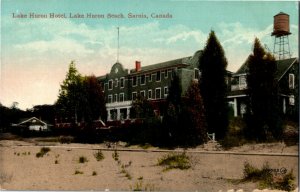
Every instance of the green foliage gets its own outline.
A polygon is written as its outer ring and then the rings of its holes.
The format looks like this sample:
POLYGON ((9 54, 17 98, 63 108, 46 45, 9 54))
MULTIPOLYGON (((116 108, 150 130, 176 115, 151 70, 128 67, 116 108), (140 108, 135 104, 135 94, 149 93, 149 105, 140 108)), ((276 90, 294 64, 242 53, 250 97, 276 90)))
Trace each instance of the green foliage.
POLYGON ((268 164, 269 163, 265 163, 262 168, 263 169, 259 169, 251 165, 247 162, 245 162, 244 167, 244 176, 243 181, 246 181, 259 182, 259 188, 263 189, 265 188, 278 189, 280 190, 291 191, 295 189, 294 181, 295 183, 295 177, 293 174, 293 170, 291 170, 288 174, 282 175, 278 175, 277 173, 273 174, 268 164))
POLYGON ((248 68, 247 81, 249 101, 248 101, 246 118, 247 124, 246 135, 249 136, 249 139, 253 139, 263 141, 267 140, 270 134, 275 138, 279 140, 282 135, 283 130, 282 129, 281 120, 279 116, 279 106, 278 85, 276 77, 277 66, 276 65, 275 58, 269 53, 267 53, 261 45, 259 40, 256 37, 254 44, 253 53, 249 56, 248 61, 248 68))
POLYGON ((80 156, 78 160, 79 163, 83 163, 88 162, 87 158, 84 156, 80 156))
POLYGON ((178 154, 173 153, 169 153, 158 160, 158 165, 163 166, 165 166, 165 170, 176 169, 181 169, 181 170, 185 169, 189 169, 191 166, 189 161, 189 157, 184 153, 178 154))
POLYGON ((103 90, 99 83, 94 75, 85 77, 82 77, 80 73, 77 71, 74 60, 69 64, 69 69, 65 79, 61 85, 58 99, 56 103, 57 112, 61 117, 69 119, 68 122, 76 122, 82 119, 90 125, 93 120, 99 119, 99 117, 106 120, 106 112, 104 96, 103 90))
POLYGON ((77 170, 76 169, 74 174, 76 175, 79 174, 83 174, 84 172, 77 170))
POLYGON ((104 156, 101 150, 98 150, 95 154, 94 152, 94 156, 98 162, 99 161, 100 161, 104 159, 104 156))
POLYGON ((130 113, 130 116, 133 118, 142 118, 146 119, 154 116, 153 108, 150 102, 145 98, 138 95, 136 99, 136 100, 133 101, 132 106, 130 113))
POLYGON ((59 136, 58 141, 62 144, 67 143, 65 144, 69 144, 73 142, 74 140, 75 139, 71 136, 59 136))
POLYGON ((36 153, 36 156, 37 158, 42 157, 50 151, 50 148, 48 147, 42 147, 40 150, 40 152, 36 153))
POLYGON ((154 188, 156 187, 152 184, 143 184, 143 182, 144 181, 140 180, 138 181, 132 186, 130 186, 130 190, 133 191, 156 191, 159 190, 154 188))
POLYGON ((207 125, 205 116, 204 112, 204 108, 200 91, 199 87, 198 82, 191 82, 190 86, 187 91, 185 96, 184 105, 181 116, 181 123, 182 121, 181 127, 185 127, 184 131, 183 129, 181 135, 188 144, 193 145, 201 144, 207 141, 207 125))
POLYGON ((200 88, 203 100, 205 110, 205 114, 208 127, 208 131, 211 133, 215 132, 218 139, 224 138, 227 131, 228 121, 228 107, 227 103, 226 98, 227 87, 225 78, 227 74, 226 70, 227 66, 227 60, 223 49, 221 45, 214 32, 215 31, 211 31, 205 47, 202 54, 199 59, 199 68, 201 72, 200 84, 200 88))
POLYGON ((117 150, 115 150, 112 155, 112 158, 116 161, 120 160, 119 159, 119 154, 117 150))

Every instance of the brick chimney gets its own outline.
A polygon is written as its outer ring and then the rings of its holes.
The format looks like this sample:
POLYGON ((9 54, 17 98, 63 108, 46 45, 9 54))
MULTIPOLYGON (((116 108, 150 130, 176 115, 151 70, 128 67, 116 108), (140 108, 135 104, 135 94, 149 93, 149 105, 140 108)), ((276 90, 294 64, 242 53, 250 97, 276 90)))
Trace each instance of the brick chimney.
POLYGON ((136 72, 141 71, 141 62, 139 61, 137 61, 135 62, 136 72))

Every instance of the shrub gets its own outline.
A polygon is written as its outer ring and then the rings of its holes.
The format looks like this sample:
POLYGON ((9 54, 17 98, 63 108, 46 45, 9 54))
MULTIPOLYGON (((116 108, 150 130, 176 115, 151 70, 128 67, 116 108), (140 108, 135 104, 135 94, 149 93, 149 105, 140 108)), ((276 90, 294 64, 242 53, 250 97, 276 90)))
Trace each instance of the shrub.
POLYGON ((84 156, 80 156, 78 160, 79 163, 84 163, 88 161, 86 157, 84 156))
POLYGON ((58 160, 55 160, 55 164, 58 164, 58 160))
POLYGON ((295 177, 292 170, 287 174, 285 175, 280 175, 278 176, 276 172, 275 175, 273 175, 270 168, 269 167, 268 163, 265 163, 262 168, 263 169, 259 169, 251 165, 247 162, 245 162, 244 167, 244 176, 243 181, 246 181, 259 182, 259 188, 267 188, 283 190, 288 191, 294 190, 295 186, 294 183, 295 177))
POLYGON ((113 159, 116 161, 120 160, 119 159, 119 155, 117 151, 118 150, 115 150, 112 155, 113 159))
POLYGON ((97 174, 97 172, 95 171, 93 171, 92 176, 96 176, 97 174))
POLYGON ((191 166, 189 162, 189 157, 184 153, 180 154, 176 154, 173 153, 165 155, 163 158, 162 158, 158 160, 158 165, 165 166, 166 166, 165 170, 173 169, 173 168, 177 169, 181 169, 181 170, 185 169, 189 169, 191 166))
POLYGON ((36 156, 37 158, 42 157, 50 151, 50 148, 48 147, 42 147, 40 150, 40 152, 36 153, 36 156))
POLYGON ((130 186, 130 190, 133 191, 156 191, 159 190, 154 188, 156 187, 152 184, 146 184, 144 185, 142 180, 137 181, 134 185, 135 186, 130 186))
POLYGON ((79 174, 83 174, 83 172, 78 170, 75 170, 75 174, 74 172, 75 175, 79 174))
POLYGON ((95 154, 94 152, 94 156, 98 162, 99 161, 100 161, 104 159, 104 156, 101 150, 98 150, 95 154))
POLYGON ((74 141, 74 138, 71 136, 60 136, 58 139, 58 141, 62 144, 66 143, 67 144, 68 144, 74 141))

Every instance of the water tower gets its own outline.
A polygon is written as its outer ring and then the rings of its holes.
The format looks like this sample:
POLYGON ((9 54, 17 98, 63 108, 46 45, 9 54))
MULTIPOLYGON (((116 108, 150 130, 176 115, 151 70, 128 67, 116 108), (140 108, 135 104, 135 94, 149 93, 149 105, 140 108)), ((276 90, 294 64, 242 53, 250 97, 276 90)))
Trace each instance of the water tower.
POLYGON ((274 16, 274 25, 273 29, 272 36, 275 36, 274 46, 273 53, 279 60, 292 57, 291 56, 290 52, 289 39, 290 32, 289 21, 289 15, 285 13, 281 12, 274 16))

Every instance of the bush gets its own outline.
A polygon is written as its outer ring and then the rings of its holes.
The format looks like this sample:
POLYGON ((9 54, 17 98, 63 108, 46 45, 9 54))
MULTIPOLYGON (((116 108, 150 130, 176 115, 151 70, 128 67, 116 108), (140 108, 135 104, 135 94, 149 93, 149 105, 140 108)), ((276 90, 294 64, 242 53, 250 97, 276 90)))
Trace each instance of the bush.
POLYGON ((177 169, 181 169, 181 170, 185 169, 189 169, 191 166, 189 162, 189 157, 184 153, 180 154, 176 154, 172 153, 164 156, 160 159, 158 161, 158 165, 162 166, 166 166, 165 170, 173 169, 173 168, 177 169))
POLYGON ((294 183, 295 177, 292 170, 287 174, 285 175, 277 175, 277 173, 276 172, 274 176, 272 173, 272 169, 270 169, 268 163, 265 163, 262 168, 263 169, 259 169, 251 165, 247 162, 245 162, 244 167, 244 176, 243 181, 246 181, 259 182, 259 188, 263 189, 264 188, 278 189, 281 190, 290 191, 295 189, 295 187, 294 183))
POLYGON ((37 153, 36 156, 37 158, 42 157, 51 150, 50 149, 49 147, 43 147, 39 150, 41 151, 37 153))
POLYGON ((97 172, 95 171, 93 171, 92 176, 96 176, 97 174, 97 172))
POLYGON ((95 154, 94 152, 94 156, 98 162, 99 161, 100 161, 104 159, 104 156, 101 150, 98 150, 95 154))
POLYGON ((78 170, 75 170, 75 174, 74 172, 75 175, 79 174, 83 174, 83 172, 78 170))
POLYGON ((68 144, 74 141, 74 138, 71 136, 60 136, 58 139, 59 142, 63 144, 66 143, 68 144))
POLYGON ((87 158, 84 156, 80 156, 78 160, 79 163, 83 163, 88 162, 87 158))
POLYGON ((118 150, 115 150, 112 155, 113 159, 116 161, 120 160, 119 159, 119 155, 117 151, 118 150))

